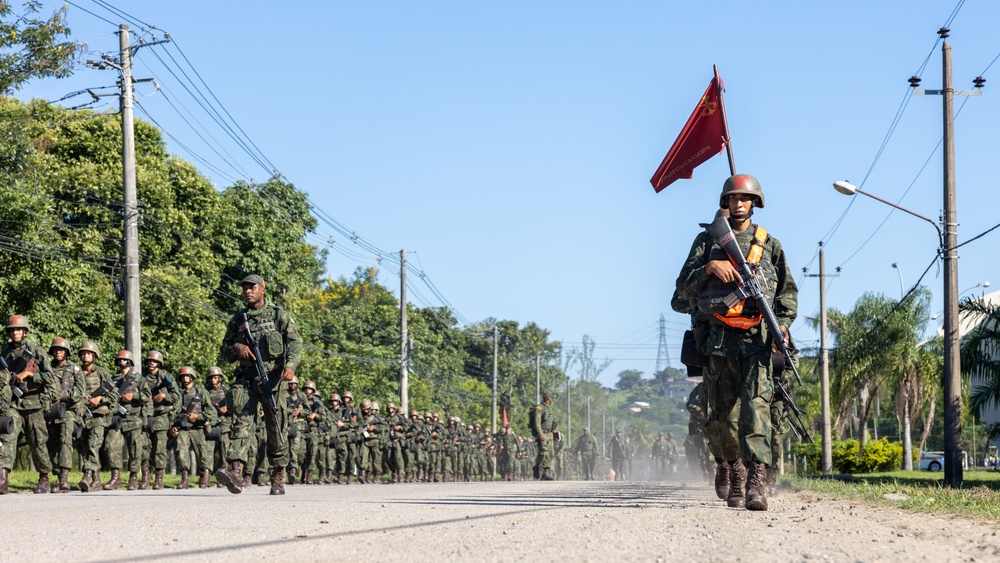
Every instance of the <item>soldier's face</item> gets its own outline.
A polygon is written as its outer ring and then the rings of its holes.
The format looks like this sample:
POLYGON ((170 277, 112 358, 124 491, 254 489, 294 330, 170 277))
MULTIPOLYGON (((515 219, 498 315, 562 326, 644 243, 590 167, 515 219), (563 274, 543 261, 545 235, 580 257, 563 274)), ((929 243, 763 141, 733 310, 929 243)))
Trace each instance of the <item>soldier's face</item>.
POLYGON ((146 362, 146 366, 149 373, 153 375, 157 374, 160 367, 159 362, 155 360, 151 360, 146 362))
POLYGON ((305 394, 309 397, 311 397, 312 396, 314 392, 312 388, 306 388, 305 390, 305 394))
POLYGON ((95 356, 93 352, 89 351, 80 351, 79 355, 81 362, 85 365, 89 365, 94 362, 95 356))
POLYGON ((12 328, 7 330, 8 334, 10 338, 13 342, 21 342, 24 338, 27 333, 27 329, 23 328, 12 328))
POLYGON ((728 196, 728 206, 731 217, 738 218, 746 217, 750 212, 753 206, 753 196, 746 194, 736 194, 728 196))
POLYGON ((183 384, 185 388, 188 388, 192 386, 194 380, 192 379, 194 378, 189 375, 184 375, 181 379, 183 384))
POLYGON ((212 375, 209 379, 212 388, 216 388, 220 385, 221 381, 221 376, 217 375, 212 375))
POLYGON ((56 361, 60 363, 66 359, 67 353, 66 349, 59 348, 55 348, 53 352, 53 356, 56 361))
POLYGON ((252 306, 263 301, 265 290, 260 284, 251 284, 247 283, 242 286, 242 293, 244 300, 247 304, 252 306))

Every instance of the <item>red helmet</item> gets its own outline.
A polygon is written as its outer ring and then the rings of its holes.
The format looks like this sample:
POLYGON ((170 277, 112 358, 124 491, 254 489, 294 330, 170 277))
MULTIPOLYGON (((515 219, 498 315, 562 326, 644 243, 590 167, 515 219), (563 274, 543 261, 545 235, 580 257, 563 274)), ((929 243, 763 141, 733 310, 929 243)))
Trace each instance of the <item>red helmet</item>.
POLYGON ((67 354, 70 352, 71 348, 69 342, 65 339, 61 337, 56 337, 53 341, 50 347, 50 352, 56 348, 60 348, 66 350, 67 354))
POLYGON ((17 328, 22 328, 30 331, 29 323, 27 317, 20 315, 15 315, 10 317, 6 327, 7 330, 17 328))
POLYGON ((130 365, 134 365, 134 357, 132 353, 128 350, 120 350, 116 356, 115 361, 120 359, 124 359, 128 361, 130 365))
POLYGON ((193 378, 197 377, 195 370, 189 366, 184 366, 180 368, 179 373, 180 376, 189 376, 193 378))
POLYGON ((162 353, 156 350, 150 350, 146 355, 144 361, 147 365, 150 361, 156 361, 162 366, 164 362, 164 358, 162 353))

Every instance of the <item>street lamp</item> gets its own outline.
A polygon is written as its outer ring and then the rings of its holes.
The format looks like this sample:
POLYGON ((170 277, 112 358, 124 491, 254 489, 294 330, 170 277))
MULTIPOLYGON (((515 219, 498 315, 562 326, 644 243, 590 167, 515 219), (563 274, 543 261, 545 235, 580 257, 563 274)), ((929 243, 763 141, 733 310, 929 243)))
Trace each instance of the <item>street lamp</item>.
POLYGON ((901 298, 902 299, 905 294, 904 290, 904 286, 902 277, 901 270, 896 262, 893 262, 891 265, 892 268, 896 269, 899 279, 901 298))
MULTIPOLYGON (((945 485, 956 488, 961 486, 962 478, 961 456, 962 452, 961 389, 960 346, 958 328, 957 256, 946 245, 945 236, 938 224, 926 217, 864 191, 846 181, 836 181, 832 186, 840 193, 851 196, 860 193, 927 222, 934 226, 939 238, 938 254, 944 259, 946 274, 944 278, 944 377, 943 385, 944 397, 944 425, 945 485)), ((949 242, 953 248, 955 244, 953 230, 949 230, 949 242)), ((953 216, 946 213, 946 217, 952 217, 949 221, 954 221, 953 216)))

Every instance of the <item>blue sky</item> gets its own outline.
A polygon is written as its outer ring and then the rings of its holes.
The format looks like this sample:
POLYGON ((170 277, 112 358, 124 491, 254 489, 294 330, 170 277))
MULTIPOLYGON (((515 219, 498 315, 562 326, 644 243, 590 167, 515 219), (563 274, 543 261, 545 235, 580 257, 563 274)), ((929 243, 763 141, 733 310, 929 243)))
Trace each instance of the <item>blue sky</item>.
MULTIPOLYGON (((819 280, 801 277, 803 266, 818 274, 817 243, 825 240, 827 271, 843 268, 828 284, 828 306, 847 311, 868 290, 899 298, 901 279, 908 289, 934 260, 938 237, 931 226, 860 195, 855 202, 831 189, 842 178, 937 221, 942 205, 941 98, 908 95, 907 78, 921 72, 924 88, 941 88, 941 56, 936 32, 961 5, 951 24, 955 88, 968 89, 980 73, 988 80, 983 97, 955 100, 959 242, 965 241, 1000 223, 988 197, 1000 117, 997 64, 1000 4, 990 1, 715 2, 711 5, 671 2, 300 2, 109 2, 74 0, 68 18, 75 37, 88 42, 91 58, 117 50, 116 25, 127 21, 106 7, 115 6, 162 31, 132 30, 147 38, 169 32, 176 46, 142 48, 137 55, 135 77, 156 77, 164 90, 138 84, 138 102, 171 136, 167 146, 225 188, 234 178, 264 180, 270 175, 213 123, 161 62, 183 54, 262 154, 325 212, 381 250, 393 254, 404 248, 461 317, 473 322, 490 317, 537 323, 571 348, 587 333, 598 341, 597 356, 615 360, 599 379, 610 386, 623 369, 655 370, 659 314, 665 314, 671 364, 678 368, 680 339, 688 320, 668 307, 674 280, 699 226, 713 216, 728 167, 725 155, 716 157, 657 195, 647 183, 718 67, 727 87, 725 98, 737 170, 760 178, 768 205, 754 217, 783 243, 800 287, 800 312, 793 331, 801 347, 818 346, 818 334, 804 319, 819 316, 819 280), (208 146, 167 102, 186 108, 208 146), (880 148, 901 107, 898 123, 877 160, 880 148)), ((324 225, 314 242, 334 241, 327 270, 331 276, 350 275, 357 266, 381 265, 383 283, 398 289, 398 267, 377 261, 375 255, 324 225)), ((959 289, 991 279, 998 230, 960 249, 959 289)), ((114 85, 114 73, 81 68, 71 79, 35 81, 17 95, 55 99, 82 88, 114 85)), ((409 299, 419 306, 443 304, 419 278, 411 275, 409 299)), ((934 264, 921 282, 932 290, 934 312, 943 308, 941 268, 934 264)), ((62 3, 45 1, 46 11, 62 3)))

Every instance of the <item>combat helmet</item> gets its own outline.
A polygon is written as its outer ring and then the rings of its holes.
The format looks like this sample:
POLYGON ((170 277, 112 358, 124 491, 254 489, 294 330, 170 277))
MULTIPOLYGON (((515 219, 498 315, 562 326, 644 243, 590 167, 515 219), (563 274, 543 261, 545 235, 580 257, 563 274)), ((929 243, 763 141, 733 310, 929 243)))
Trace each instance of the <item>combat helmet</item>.
POLYGON ((180 368, 178 375, 182 377, 185 376, 189 376, 193 379, 196 379, 196 373, 194 369, 190 366, 184 366, 180 368))
POLYGON ((298 380, 297 376, 293 374, 291 378, 288 381, 289 385, 294 384, 298 385, 298 380))
POLYGON ((380 406, 378 402, 374 402, 374 400, 371 404, 371 409, 376 412, 379 412, 380 410, 380 406))
POLYGON ((56 348, 60 348, 66 350, 68 355, 71 350, 70 345, 68 341, 64 338, 60 337, 55 337, 49 349, 50 353, 56 348))
POLYGON ((343 399, 343 403, 347 401, 347 399, 351 399, 353 402, 353 395, 351 391, 349 390, 345 390, 342 395, 343 399))
POLYGON ((367 410, 372 408, 372 402, 368 399, 363 399, 361 403, 361 409, 363 410, 367 410))
POLYGON ((411 409, 410 413, 410 417, 414 417, 415 416, 419 418, 420 417, 420 413, 415 409, 411 409))
POLYGON ((164 362, 164 358, 162 353, 156 350, 149 350, 144 359, 144 364, 147 364, 152 361, 158 362, 161 367, 163 366, 164 362))
POLYGON ((115 362, 120 359, 124 359, 128 361, 130 365, 134 366, 134 357, 130 350, 120 350, 115 358, 115 362))
POLYGON ((217 366, 213 366, 208 369, 207 375, 208 379, 214 376, 218 376, 222 377, 224 376, 223 372, 221 368, 217 366))
POLYGON ((30 332, 30 326, 27 317, 20 315, 14 315, 10 317, 8 322, 6 326, 6 330, 18 328, 22 328, 30 332))
POLYGON ((313 381, 306 381, 304 385, 303 386, 303 391, 312 389, 313 393, 317 391, 317 387, 313 381))
POLYGON ((755 207, 764 208, 764 196, 759 181, 753 176, 746 174, 736 174, 726 179, 720 197, 720 208, 728 208, 727 200, 728 196, 734 194, 747 194, 755 197, 755 207))
POLYGON ((330 401, 342 402, 341 397, 340 395, 336 393, 332 393, 329 398, 330 401))
POLYGON ((91 341, 85 341, 80 347, 78 351, 78 355, 84 351, 88 351, 94 353, 95 359, 99 359, 100 355, 99 346, 95 342, 91 341))

